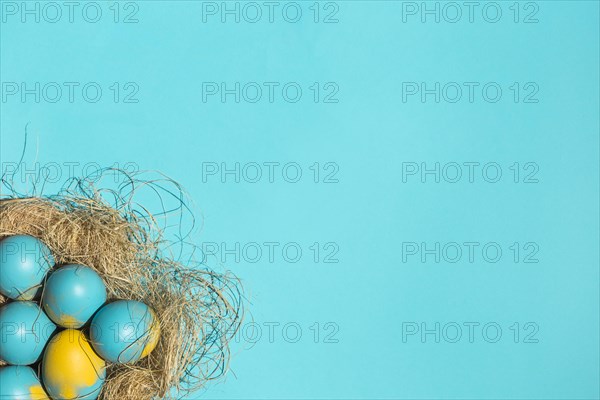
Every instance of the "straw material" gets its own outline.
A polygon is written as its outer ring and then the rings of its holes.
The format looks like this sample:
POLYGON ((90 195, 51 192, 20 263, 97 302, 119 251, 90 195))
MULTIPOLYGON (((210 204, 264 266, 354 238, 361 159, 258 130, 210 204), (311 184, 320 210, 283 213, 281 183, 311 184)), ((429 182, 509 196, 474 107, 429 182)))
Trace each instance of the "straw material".
MULTIPOLYGON (((222 376, 228 368, 229 351, 228 340, 234 335, 241 322, 242 298, 239 282, 227 273, 220 274, 201 266, 175 260, 164 248, 166 244, 161 230, 152 215, 135 211, 130 203, 110 204, 94 191, 85 190, 73 196, 72 192, 50 197, 32 197, 4 196, 0 201, 0 239, 10 235, 25 234, 39 238, 51 249, 57 262, 57 268, 65 264, 81 264, 92 268, 101 275, 107 287, 109 300, 126 299, 142 301, 154 310, 160 322, 161 335, 156 349, 147 357, 132 365, 108 364, 107 378, 99 399, 107 400, 176 399, 204 386, 207 381, 222 376)), ((7 300, 0 295, 0 305, 7 300)))

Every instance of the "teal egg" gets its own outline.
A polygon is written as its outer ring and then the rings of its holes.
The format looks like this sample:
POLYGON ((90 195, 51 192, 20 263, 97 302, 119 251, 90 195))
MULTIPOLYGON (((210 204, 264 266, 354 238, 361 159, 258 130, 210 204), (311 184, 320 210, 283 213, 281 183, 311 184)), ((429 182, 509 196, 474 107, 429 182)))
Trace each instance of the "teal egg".
POLYGON ((101 277, 92 269, 86 266, 73 264, 61 267, 51 274, 45 284, 42 299, 43 308, 51 319, 57 324, 63 327, 76 329, 85 325, 99 308, 106 302, 107 294, 105 285, 101 277))
POLYGON ((21 235, 7 237, 0 242, 0 293, 12 299, 25 300, 32 300, 40 288, 43 279, 48 271, 54 264, 54 260, 48 247, 38 239, 31 236, 21 235))
POLYGON ((15 365, 29 365, 38 361, 49 339, 56 330, 56 326, 36 303, 28 301, 12 302, 0 308, 0 337, 1 341, 0 350, 0 358, 10 364, 15 365))
POLYGON ((146 356, 156 347, 160 334, 160 325, 153 310, 145 304, 137 301, 120 300, 103 306, 92 319, 90 330, 90 340, 95 351, 104 359, 116 363, 134 363, 146 356))
POLYGON ((7 400, 47 400, 49 398, 36 374, 32 368, 25 366, 8 366, 0 368, 0 399, 7 400))

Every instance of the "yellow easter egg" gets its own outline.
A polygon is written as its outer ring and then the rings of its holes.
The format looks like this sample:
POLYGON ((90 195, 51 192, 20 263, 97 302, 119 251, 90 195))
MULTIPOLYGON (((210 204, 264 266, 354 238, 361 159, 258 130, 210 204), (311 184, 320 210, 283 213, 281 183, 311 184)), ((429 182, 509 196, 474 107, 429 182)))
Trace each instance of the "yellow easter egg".
POLYGON ((66 329, 55 336, 50 342, 45 351, 42 363, 42 380, 50 397, 67 400, 78 399, 92 400, 97 399, 106 376, 106 364, 93 350, 84 334, 80 330, 66 329))

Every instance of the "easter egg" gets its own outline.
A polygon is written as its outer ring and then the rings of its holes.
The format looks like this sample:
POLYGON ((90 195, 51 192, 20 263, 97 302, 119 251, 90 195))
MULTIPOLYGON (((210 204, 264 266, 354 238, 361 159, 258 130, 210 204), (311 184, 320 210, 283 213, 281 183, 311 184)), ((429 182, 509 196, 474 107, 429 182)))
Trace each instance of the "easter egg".
POLYGON ((56 329, 56 325, 49 319, 43 311, 36 303, 28 301, 12 302, 0 308, 0 358, 10 364, 17 365, 29 365, 38 361, 48 341, 56 329))
POLYGON ((54 260, 48 247, 38 239, 31 236, 21 235, 7 237, 0 242, 0 293, 12 299, 27 300, 32 300, 40 288, 43 279, 47 272, 54 265, 54 260))
POLYGON ((0 399, 5 400, 48 400, 48 397, 33 369, 27 366, 8 366, 4 367, 0 367, 0 399))
POLYGON ((44 384, 48 393, 52 398, 66 400, 78 399, 96 400, 106 377, 106 364, 93 350, 84 334, 80 330, 66 329, 57 334, 49 343, 44 353, 41 373, 44 384))
POLYGON ((134 363, 151 353, 157 345, 160 334, 160 327, 154 311, 142 302, 120 300, 103 306, 92 319, 90 331, 90 339, 95 350, 104 359, 117 363, 134 363))
POLYGON ((51 274, 45 283, 42 298, 42 304, 45 311, 52 320, 59 325, 66 328, 79 328, 86 324, 97 310, 105 303, 107 296, 106 288, 102 279, 95 271, 88 267, 80 265, 68 265, 60 268, 51 274))

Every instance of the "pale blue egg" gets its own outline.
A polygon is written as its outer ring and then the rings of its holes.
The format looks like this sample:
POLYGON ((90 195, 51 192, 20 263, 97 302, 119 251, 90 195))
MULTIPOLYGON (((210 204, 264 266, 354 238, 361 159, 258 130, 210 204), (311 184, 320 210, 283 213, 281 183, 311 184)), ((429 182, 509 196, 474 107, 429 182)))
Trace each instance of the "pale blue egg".
POLYGON ((31 236, 21 235, 10 236, 0 241, 0 293, 12 299, 25 300, 32 300, 40 288, 43 279, 47 272, 54 264, 54 260, 48 247, 38 239, 31 236))
POLYGON ((7 400, 47 400, 49 398, 36 374, 33 369, 27 366, 7 366, 5 367, 0 367, 0 399, 7 400))
POLYGON ((61 267, 52 273, 46 281, 42 297, 42 305, 47 314, 54 322, 63 327, 76 329, 85 325, 99 308, 106 302, 107 294, 105 285, 101 277, 92 269, 85 266, 73 264, 61 267))
POLYGON ((16 301, 5 305, 0 308, 0 337, 1 341, 0 350, 0 358, 9 364, 16 365, 29 365, 38 361, 49 339, 56 330, 56 326, 36 303, 28 301, 16 301))
POLYGON ((136 301, 119 300, 101 308, 92 320, 90 331, 90 338, 94 349, 103 359, 118 363, 134 363, 146 356, 156 347, 160 334, 160 325, 153 310, 143 303, 136 301))

